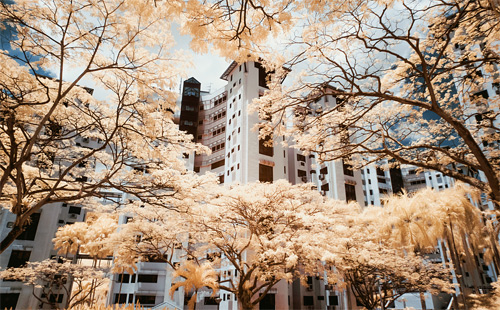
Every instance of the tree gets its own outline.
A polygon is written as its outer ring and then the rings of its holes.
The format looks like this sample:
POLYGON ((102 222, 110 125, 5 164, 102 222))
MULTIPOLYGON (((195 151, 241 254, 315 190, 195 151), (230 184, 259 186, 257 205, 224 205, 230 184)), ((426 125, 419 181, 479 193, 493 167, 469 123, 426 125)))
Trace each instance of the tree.
POLYGON ((498 282, 494 282, 496 283, 492 283, 493 289, 493 291, 486 295, 472 295, 474 305, 474 309, 477 310, 490 310, 497 309, 500 305, 499 286, 498 282))
MULTIPOLYGON (((78 255, 85 254, 92 260, 92 264, 86 267, 97 270, 101 269, 101 259, 108 257, 113 255, 113 249, 108 242, 110 235, 115 232, 118 227, 117 222, 117 215, 109 213, 102 213, 100 214, 92 213, 87 216, 86 221, 64 226, 58 229, 56 236, 53 240, 55 248, 60 250, 58 254, 63 255, 74 254, 73 264, 77 258, 78 260, 78 255)), ((76 285, 77 292, 71 292, 74 296, 80 294, 79 298, 71 304, 68 301, 68 307, 75 306, 79 304, 87 304, 91 306, 97 301, 96 297, 98 288, 102 286, 101 280, 93 278, 82 279, 76 279, 71 275, 69 275, 69 281, 76 285)))
POLYGON ((285 133, 294 137, 295 147, 317 153, 322 160, 346 159, 357 168, 387 158, 395 164, 408 164, 437 171, 473 186, 488 194, 493 201, 500 199, 499 154, 497 143, 499 132, 496 121, 499 101, 499 37, 498 9, 488 1, 398 1, 375 2, 362 0, 355 0, 339 3, 319 3, 311 6, 312 12, 304 18, 301 36, 296 36, 287 50, 291 55, 285 65, 292 69, 307 66, 287 88, 280 83, 287 70, 280 69, 283 64, 268 64, 269 69, 275 69, 278 74, 270 84, 271 92, 255 102, 263 115, 272 115, 272 120, 260 134, 265 135, 273 131, 278 135, 285 133), (293 110, 294 126, 287 129, 281 124, 293 110))
POLYGON ((475 290, 478 291, 479 285, 476 279, 482 279, 482 270, 478 269, 479 256, 484 257, 486 261, 494 261, 496 266, 498 259, 496 242, 490 242, 486 229, 487 225, 486 219, 475 205, 479 198, 478 191, 469 186, 459 183, 454 188, 438 191, 428 188, 410 194, 404 193, 387 197, 384 202, 384 208, 373 208, 364 212, 364 217, 373 220, 373 224, 378 228, 379 241, 392 248, 401 251, 423 255, 435 252, 437 246, 442 243, 443 256, 445 261, 449 261, 449 268, 454 270, 457 275, 457 281, 460 286, 460 296, 465 307, 469 293, 464 281, 465 272, 469 273, 475 290))
POLYGON ((406 293, 421 292, 428 291, 432 293, 451 292, 450 275, 449 271, 437 265, 427 262, 422 258, 410 253, 406 255, 402 255, 393 249, 367 241, 357 240, 357 244, 346 247, 341 259, 336 260, 333 266, 352 291, 359 302, 368 309, 374 309, 378 308, 385 309, 391 304, 406 293))
POLYGON ((196 306, 198 291, 204 287, 209 287, 212 291, 212 297, 214 297, 218 290, 217 274, 209 262, 199 265, 192 261, 185 261, 173 274, 173 278, 181 277, 185 279, 175 282, 170 289, 170 295, 172 299, 176 290, 181 287, 185 288, 186 292, 193 293, 188 303, 189 310, 195 310, 196 306))
POLYGON ((204 204, 200 204, 198 209, 193 211, 193 228, 191 232, 192 244, 199 244, 197 257, 206 257, 215 265, 220 265, 221 270, 231 270, 231 276, 221 277, 219 289, 236 294, 240 309, 253 309, 279 281, 290 281, 300 278, 304 279, 308 275, 321 275, 323 268, 320 260, 324 254, 324 244, 335 240, 337 231, 342 231, 346 217, 355 207, 344 202, 328 201, 307 184, 291 186, 287 181, 277 181, 273 184, 257 183, 245 185, 236 185, 220 192, 204 204))
POLYGON ((191 143, 191 138, 178 130, 172 119, 172 112, 175 107, 175 95, 170 90, 176 81, 176 56, 168 51, 174 41, 168 32, 169 22, 182 11, 182 6, 171 5, 158 8, 150 3, 125 0, 105 0, 95 1, 81 0, 67 1, 59 0, 41 3, 19 0, 14 3, 2 1, 0 5, 0 22, 16 30, 16 39, 9 42, 16 53, 0 52, 0 169, 0 204, 17 216, 14 225, 0 245, 1 254, 25 228, 31 215, 44 207, 56 203, 69 202, 82 203, 92 196, 110 201, 109 192, 117 190, 135 199, 163 207, 176 208, 176 201, 181 201, 187 192, 182 188, 206 182, 184 168, 182 154, 202 150, 191 143), (77 86, 90 80, 109 93, 107 101, 99 101, 91 96, 92 90, 77 86), (40 75, 38 69, 53 72, 53 79, 40 75))
POLYGON ((92 305, 100 297, 95 294, 98 288, 104 288, 108 285, 107 270, 93 266, 74 265, 69 261, 59 262, 55 260, 45 260, 41 262, 28 262, 26 266, 19 268, 10 268, 1 272, 0 277, 6 280, 16 280, 24 282, 24 285, 32 286, 32 293, 35 298, 42 303, 49 305, 55 309, 61 308, 55 304, 60 302, 58 296, 67 296, 67 302, 68 308, 80 305, 92 305), (69 282, 72 282, 73 289, 70 291, 71 286, 69 282), (92 285, 88 286, 91 281, 92 285), (63 294, 60 294, 62 290, 63 294))

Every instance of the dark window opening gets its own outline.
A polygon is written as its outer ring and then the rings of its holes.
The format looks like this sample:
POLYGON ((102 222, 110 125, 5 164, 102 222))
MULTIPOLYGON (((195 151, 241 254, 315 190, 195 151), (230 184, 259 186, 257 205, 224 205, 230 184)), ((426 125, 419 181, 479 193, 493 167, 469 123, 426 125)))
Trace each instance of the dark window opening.
POLYGON ((304 162, 306 161, 306 157, 304 155, 298 154, 297 155, 297 161, 300 161, 304 162))
POLYGON ((267 136, 263 139, 259 139, 259 154, 270 156, 272 157, 274 154, 274 150, 273 146, 266 146, 268 145, 272 145, 272 138, 269 136, 267 136))
POLYGON ((383 170, 379 167, 377 167, 376 170, 376 174, 379 176, 385 177, 385 171, 383 170))
POLYGON ((224 166, 225 162, 225 161, 223 158, 222 160, 215 162, 212 164, 211 165, 211 169, 215 169, 219 167, 224 166))
POLYGON ((354 176, 354 173, 352 165, 348 164, 343 160, 343 169, 344 175, 353 176, 354 176))
POLYGON ((139 274, 137 277, 137 282, 150 283, 157 283, 158 277, 158 275, 150 274, 152 275, 146 274, 139 274))
POLYGON ((330 295, 329 298, 329 305, 332 306, 338 306, 339 304, 338 296, 336 295, 330 295))
POLYGON ((218 298, 216 297, 204 297, 204 305, 218 305, 218 298))
POLYGON ((29 240, 33 241, 35 239, 36 233, 40 218, 40 213, 35 213, 30 216, 30 219, 28 224, 27 224, 23 227, 24 231, 15 239, 19 240, 29 240))
POLYGON ((11 267, 16 268, 24 266, 29 260, 31 253, 31 251, 13 250, 12 250, 11 254, 7 267, 11 267))
POLYGON ((49 302, 54 303, 61 303, 63 302, 64 294, 50 294, 49 297, 49 302))
POLYGON ((68 212, 70 214, 79 214, 77 215, 81 214, 81 209, 82 209, 81 207, 71 206, 70 205, 68 212))
POLYGON ((314 297, 312 296, 303 296, 303 305, 306 306, 314 306, 314 297))
POLYGON ((262 182, 268 182, 272 183, 273 181, 273 167, 271 166, 260 164, 259 165, 259 181, 262 182))
POLYGON ((345 184, 346 200, 347 201, 356 201, 356 195, 355 186, 350 184, 345 184))
POLYGON ((254 65, 259 71, 258 79, 259 85, 260 86, 266 88, 268 88, 267 84, 268 76, 268 75, 272 73, 272 72, 267 73, 265 69, 259 62, 255 62, 254 65))
POLYGON ((136 298, 136 303, 138 302, 142 305, 151 305, 155 304, 155 296, 139 295, 137 295, 136 298))
POLYGON ((14 309, 16 308, 18 299, 20 294, 18 293, 4 293, 0 294, 0 304, 3 310, 4 309, 14 309))
POLYGON ((118 274, 117 281, 119 283, 129 283, 130 275, 128 274, 118 274))

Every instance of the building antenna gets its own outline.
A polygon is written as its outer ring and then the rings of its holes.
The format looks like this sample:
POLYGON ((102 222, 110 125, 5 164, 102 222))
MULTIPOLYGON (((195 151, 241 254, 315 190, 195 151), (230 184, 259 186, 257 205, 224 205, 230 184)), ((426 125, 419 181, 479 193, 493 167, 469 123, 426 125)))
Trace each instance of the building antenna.
POLYGON ((209 86, 208 93, 211 93, 212 83, 209 83, 209 86))

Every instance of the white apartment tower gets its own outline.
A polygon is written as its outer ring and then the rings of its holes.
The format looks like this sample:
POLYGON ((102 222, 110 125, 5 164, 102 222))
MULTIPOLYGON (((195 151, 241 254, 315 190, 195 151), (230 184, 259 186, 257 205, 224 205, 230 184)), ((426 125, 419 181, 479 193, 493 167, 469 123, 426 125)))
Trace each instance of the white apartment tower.
MULTIPOLYGON (((248 107, 252 100, 262 95, 266 89, 266 72, 258 62, 248 62, 239 65, 234 61, 220 77, 228 82, 226 86, 215 93, 201 96, 198 115, 196 135, 196 141, 212 148, 212 154, 207 156, 199 156, 195 159, 194 170, 198 172, 211 171, 219 174, 221 183, 230 183, 237 182, 243 184, 256 181, 271 181, 279 179, 287 179, 287 151, 280 145, 282 137, 273 137, 275 142, 273 147, 266 146, 263 140, 259 140, 258 131, 253 128, 260 120, 257 113, 250 113, 248 107)), ((187 121, 181 107, 180 125, 182 129, 187 121)), ((190 93, 183 91, 183 103, 190 99, 185 97, 190 93)), ((197 81, 192 78, 187 81, 197 81)))

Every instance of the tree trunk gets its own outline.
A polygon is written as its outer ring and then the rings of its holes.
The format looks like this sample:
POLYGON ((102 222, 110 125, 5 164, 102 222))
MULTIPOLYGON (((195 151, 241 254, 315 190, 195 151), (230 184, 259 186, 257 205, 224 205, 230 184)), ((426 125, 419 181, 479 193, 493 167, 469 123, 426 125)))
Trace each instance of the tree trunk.
MULTIPOLYGON (((444 262, 448 263, 444 266, 449 266, 450 264, 450 259, 453 260, 450 258, 449 258, 446 252, 446 250, 445 245, 443 241, 441 241, 440 240, 443 257, 444 262)), ((458 309, 459 307, 457 298, 456 293, 452 293, 452 298, 454 309, 458 309)))
POLYGON ((449 250, 450 248, 450 253, 454 266, 461 292, 460 295, 462 298, 464 309, 468 310, 467 301, 466 303, 465 285, 463 281, 463 277, 461 264, 460 259, 457 252, 456 247, 452 223, 451 222, 451 216, 450 219, 450 224, 449 222, 450 230, 450 235, 448 240, 449 250), (450 242, 449 238, 450 240, 451 238, 451 244, 450 242))
POLYGON ((23 231, 23 229, 22 228, 18 226, 14 226, 10 232, 5 237, 1 242, 0 245, 0 254, 4 252, 16 239, 23 231))
POLYGON ((251 301, 252 297, 251 293, 247 292, 244 289, 242 293, 240 290, 241 293, 239 297, 238 295, 238 300, 239 306, 238 304, 238 309, 247 310, 253 310, 254 306, 254 305, 251 301))
POLYGON ((420 301, 422 309, 422 310, 426 310, 426 308, 425 293, 421 291, 419 293, 420 301))
POLYGON ((238 308, 238 309, 247 310, 252 310, 254 309, 254 305, 252 303, 244 302, 246 303, 240 302, 238 308))

